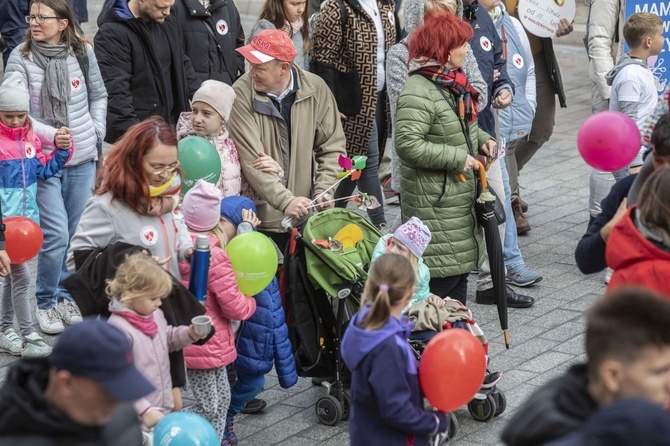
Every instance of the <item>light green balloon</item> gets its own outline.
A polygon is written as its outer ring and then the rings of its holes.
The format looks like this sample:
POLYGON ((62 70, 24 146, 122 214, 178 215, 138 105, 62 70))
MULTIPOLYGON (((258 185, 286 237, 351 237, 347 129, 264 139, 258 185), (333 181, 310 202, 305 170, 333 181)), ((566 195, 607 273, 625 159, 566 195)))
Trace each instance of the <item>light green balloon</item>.
POLYGON ((178 146, 178 157, 182 174, 181 192, 184 194, 194 186, 200 178, 212 184, 216 184, 220 178, 221 170, 221 159, 216 149, 213 144, 204 138, 197 136, 189 136, 179 141, 178 146))
POLYGON ((240 291, 249 297, 257 294, 270 284, 278 268, 278 261, 277 252, 273 243, 268 237, 258 232, 246 232, 236 236, 227 244, 226 248, 240 291))

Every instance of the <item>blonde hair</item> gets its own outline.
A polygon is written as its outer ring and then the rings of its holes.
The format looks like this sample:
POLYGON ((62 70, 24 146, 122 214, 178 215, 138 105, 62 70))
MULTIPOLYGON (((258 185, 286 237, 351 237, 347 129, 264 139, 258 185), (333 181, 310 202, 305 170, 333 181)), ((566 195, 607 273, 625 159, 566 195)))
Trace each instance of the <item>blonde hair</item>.
POLYGON ((173 287, 172 280, 168 272, 164 269, 150 256, 141 252, 129 255, 117 270, 114 279, 108 282, 105 292, 110 300, 116 300, 126 307, 131 300, 141 297, 154 296, 167 297, 171 292, 173 287))
POLYGON ((442 11, 449 12, 455 14, 457 13, 458 5, 456 0, 426 0, 424 7, 424 17, 434 12, 438 11, 442 11))
POLYGON ((392 308, 405 299, 415 285, 416 277, 413 267, 405 257, 395 254, 384 254, 373 262, 369 272, 369 276, 364 289, 362 304, 370 303, 371 309, 361 323, 361 329, 372 330, 379 329, 387 322, 391 314, 392 308))

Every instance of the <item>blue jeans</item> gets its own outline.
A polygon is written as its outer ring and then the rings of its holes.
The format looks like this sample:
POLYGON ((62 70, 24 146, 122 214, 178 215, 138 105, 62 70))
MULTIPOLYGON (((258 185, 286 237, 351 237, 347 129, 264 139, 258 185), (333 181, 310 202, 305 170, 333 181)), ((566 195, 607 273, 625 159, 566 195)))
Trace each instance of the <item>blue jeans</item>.
POLYGON ((47 180, 38 180, 37 201, 40 214, 40 224, 44 237, 44 244, 38 256, 38 261, 36 285, 36 300, 38 309, 50 309, 60 300, 66 299, 72 300, 67 291, 60 286, 60 281, 66 278, 69 274, 66 267, 66 258, 69 242, 77 228, 79 219, 92 192, 95 174, 95 161, 90 161, 75 166, 63 168, 60 172, 47 180))
POLYGON ((264 375, 257 375, 237 370, 237 381, 231 390, 231 399, 227 414, 227 418, 232 418, 239 413, 246 404, 258 395, 261 391, 265 382, 265 378, 264 375))
POLYGON ((521 253, 518 246, 518 235, 511 203, 511 191, 508 173, 504 156, 498 158, 501 165, 502 174, 506 200, 505 205, 506 223, 503 249, 505 266, 511 268, 520 265, 524 263, 521 253))

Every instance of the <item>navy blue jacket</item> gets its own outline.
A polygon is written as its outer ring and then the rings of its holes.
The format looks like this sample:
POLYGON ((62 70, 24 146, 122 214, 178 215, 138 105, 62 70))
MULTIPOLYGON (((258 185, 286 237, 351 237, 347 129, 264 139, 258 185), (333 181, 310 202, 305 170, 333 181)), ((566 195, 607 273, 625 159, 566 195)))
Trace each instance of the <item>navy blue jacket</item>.
POLYGON ((3 67, 6 66, 11 51, 23 41, 25 36, 25 32, 28 26, 24 18, 29 12, 29 0, 2 0, 0 3, 0 35, 4 41, 3 58, 3 67))
POLYGON ((284 388, 289 388, 297 383, 298 377, 290 343, 288 337, 288 330, 277 279, 275 277, 266 288, 255 296, 257 308, 254 314, 247 320, 242 322, 236 346, 238 355, 234 365, 235 370, 257 375, 263 375, 271 371, 274 364, 278 376, 279 384, 284 388))
POLYGON ((495 25, 486 10, 475 1, 471 4, 464 7, 463 18, 470 23, 474 31, 474 35, 469 43, 476 59, 481 73, 488 86, 488 103, 478 113, 478 124, 480 128, 495 137, 495 121, 491 107, 492 101, 501 90, 506 89, 513 93, 514 89, 506 68, 506 61, 503 57, 503 51, 502 42, 497 32, 495 25), (500 74, 498 80, 494 82, 494 70, 498 70, 500 74))
POLYGON ((351 397, 351 411, 349 419, 349 426, 351 446, 368 446, 373 445, 396 446, 429 446, 428 436, 434 433, 446 431, 448 426, 445 414, 441 412, 431 412, 423 409, 423 396, 419 386, 417 361, 407 341, 412 328, 405 318, 401 321, 392 316, 384 326, 377 330, 366 330, 359 327, 361 322, 370 309, 366 305, 355 315, 345 333, 342 343, 342 357, 352 374, 351 397))
POLYGON ((607 267, 605 256, 606 241, 601 236, 600 231, 614 216, 623 199, 627 197, 629 191, 637 175, 631 175, 616 183, 613 187, 610 192, 601 202, 601 212, 596 218, 578 244, 575 253, 575 259, 578 267, 582 273, 587 274, 598 273, 607 267))

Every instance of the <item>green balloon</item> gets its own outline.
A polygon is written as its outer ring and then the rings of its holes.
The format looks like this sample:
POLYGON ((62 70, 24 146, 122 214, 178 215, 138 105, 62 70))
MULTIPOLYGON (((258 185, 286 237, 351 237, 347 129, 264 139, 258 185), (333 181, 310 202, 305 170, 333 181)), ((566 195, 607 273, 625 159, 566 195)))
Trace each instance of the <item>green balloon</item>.
POLYGON ((220 178, 221 170, 221 159, 216 149, 213 144, 204 138, 197 136, 189 136, 178 141, 178 158, 182 173, 181 192, 184 194, 194 186, 200 178, 212 184, 216 184, 220 178))
POLYGON ((257 294, 268 286, 274 277, 278 267, 278 258, 275 246, 268 237, 258 232, 246 232, 236 236, 227 244, 226 248, 240 291, 247 296, 252 296, 257 294))

